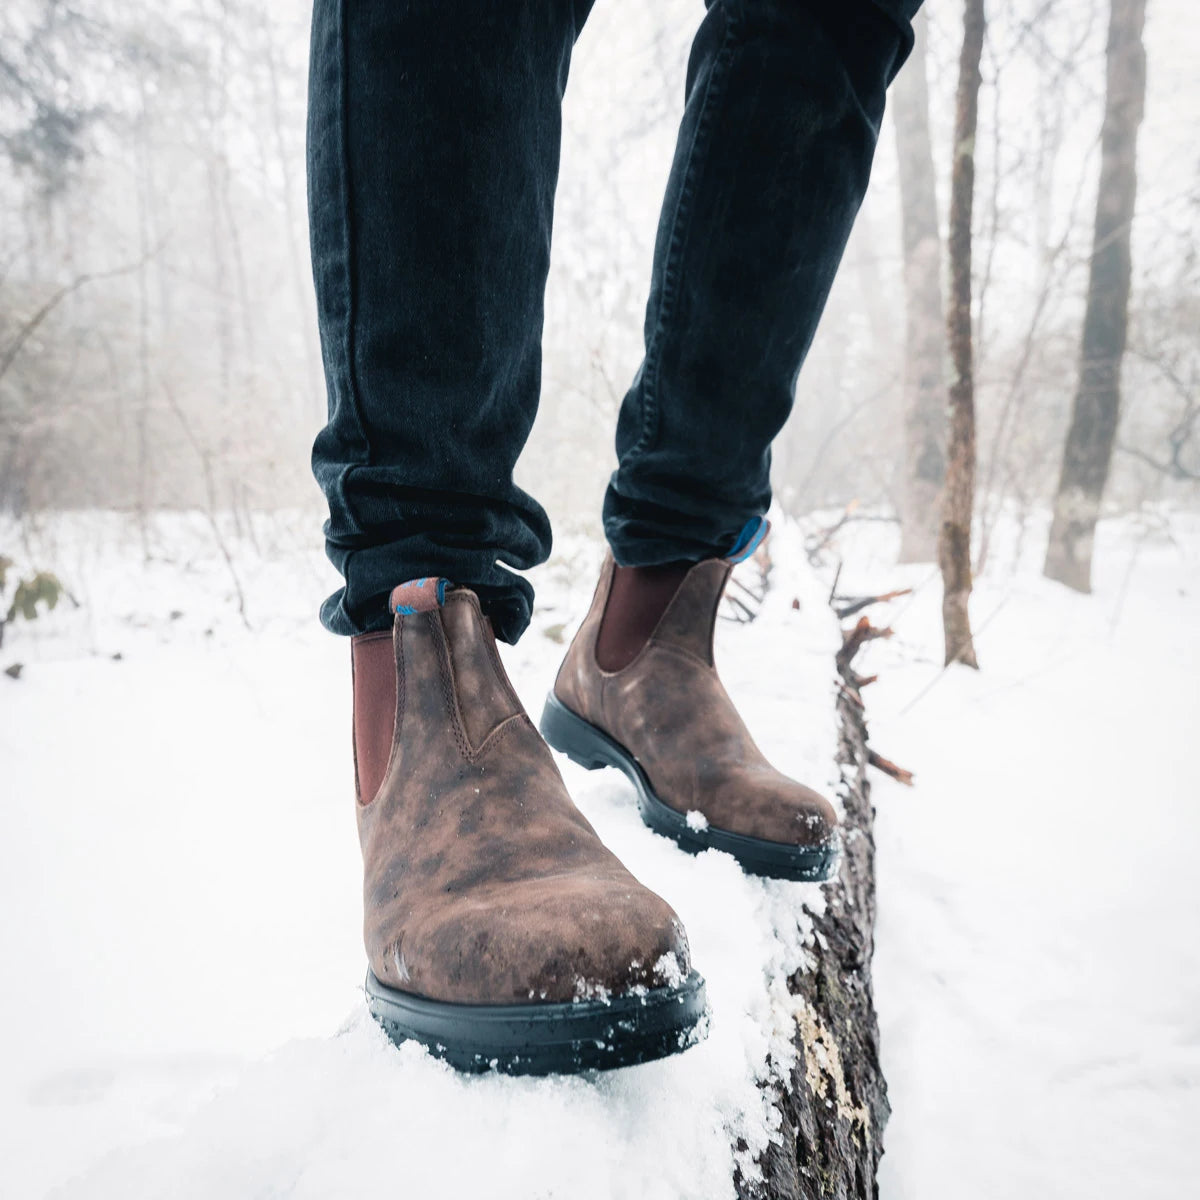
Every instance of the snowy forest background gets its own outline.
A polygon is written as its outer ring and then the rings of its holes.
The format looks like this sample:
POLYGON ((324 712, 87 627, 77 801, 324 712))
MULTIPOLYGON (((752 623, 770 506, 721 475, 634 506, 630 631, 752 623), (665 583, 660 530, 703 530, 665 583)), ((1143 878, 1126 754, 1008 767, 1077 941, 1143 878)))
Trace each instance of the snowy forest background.
MULTIPOLYGON (((305 213, 304 129, 309 9, 305 0, 4 0, 0 16, 0 912, 0 1195, 17 1197, 479 1195, 510 1200, 728 1200, 777 1134, 764 1099, 786 1074, 797 1015, 786 983, 817 952, 805 933, 828 892, 747 878, 723 855, 690 859, 645 830, 620 779, 561 764, 573 797, 601 837, 682 915, 714 1008, 710 1038, 682 1056, 598 1079, 460 1079, 420 1052, 390 1048, 363 1012, 359 849, 354 835, 347 647, 317 626, 317 605, 336 583, 321 550, 322 503, 307 463, 324 408, 305 213)), ((979 0, 927 0, 918 51, 892 90, 870 189, 776 452, 772 584, 753 623, 719 622, 717 663, 757 739, 781 768, 829 790, 837 779, 831 596, 907 593, 869 611, 895 633, 860 654, 872 748, 917 773, 915 789, 872 770, 878 889, 874 990, 891 1108, 879 1181, 883 1200, 1166 1200, 1187 1193, 1200 1172, 1200 967, 1195 735, 1200 719, 1200 260, 1200 33, 1186 0, 1148 0, 1145 25, 1146 95, 1137 148, 1127 345, 1121 362, 1121 410, 1086 594, 1043 577, 1048 531, 1079 382, 1106 103, 1106 40, 1112 13, 1136 14, 1141 0, 1016 0, 988 3, 975 153, 972 295, 977 448, 971 612, 980 671, 945 665, 935 477, 945 463, 951 168, 963 17, 979 0), (918 342, 942 372, 913 363, 918 342)), ((652 243, 701 0, 598 0, 572 59, 547 306, 542 407, 517 478, 548 507, 556 533, 529 633, 503 659, 534 715, 594 583, 616 410, 638 362, 652 243)))
MULTIPOLYGON (((162 5, 11 0, 0 16, 0 447, 0 507, 29 521, 56 509, 95 505, 142 515, 163 506, 243 514, 318 503, 306 460, 324 405, 307 248, 303 146, 308 7, 303 3, 175 0, 162 5)), ((1079 365, 1080 335, 1096 198, 1108 5, 1100 0, 1020 0, 991 12, 983 61, 974 228, 979 558, 1005 502, 1021 515, 1053 498, 1079 365)), ((520 473, 561 527, 595 527, 602 484, 613 464, 614 412, 638 362, 651 244, 680 109, 686 53, 697 18, 695 0, 648 5, 609 0, 595 8, 572 61, 547 313, 542 411, 520 473)), ((1186 43, 1192 20, 1182 0, 1158 0, 1147 17, 1148 97, 1139 146, 1130 331, 1118 448, 1106 494, 1109 511, 1126 512, 1164 501, 1195 503, 1200 461, 1196 223, 1200 204, 1200 89, 1186 43)), ((903 506, 905 301, 896 137, 889 111, 871 188, 799 389, 795 414, 775 451, 778 500, 790 514, 847 504, 889 514, 903 506)), ((961 15, 954 0, 930 0, 926 46, 935 194, 945 226, 961 15)))

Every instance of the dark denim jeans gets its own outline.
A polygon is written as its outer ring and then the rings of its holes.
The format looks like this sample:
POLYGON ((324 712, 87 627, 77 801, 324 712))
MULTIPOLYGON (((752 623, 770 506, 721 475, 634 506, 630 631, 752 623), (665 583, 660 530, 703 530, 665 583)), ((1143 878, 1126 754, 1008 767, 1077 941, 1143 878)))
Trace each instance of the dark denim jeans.
MULTIPOLYGON (((502 639, 514 642, 528 623, 533 589, 516 573, 546 559, 552 541, 546 512, 511 477, 534 419, 540 391, 540 344, 560 141, 560 109, 572 49, 592 0, 314 0, 307 165, 312 251, 330 418, 313 445, 313 470, 328 500, 327 549, 346 583, 321 609, 326 627, 346 635, 387 626, 386 596, 392 585, 414 576, 441 575, 477 590, 502 639)), ((867 183, 888 84, 910 50, 917 0, 710 0, 689 57, 684 114, 658 231, 645 324, 645 357, 621 407, 616 436, 619 466, 603 499, 605 532, 619 564, 646 565, 727 553, 744 524, 769 506, 770 445, 791 409, 795 384, 867 183)))

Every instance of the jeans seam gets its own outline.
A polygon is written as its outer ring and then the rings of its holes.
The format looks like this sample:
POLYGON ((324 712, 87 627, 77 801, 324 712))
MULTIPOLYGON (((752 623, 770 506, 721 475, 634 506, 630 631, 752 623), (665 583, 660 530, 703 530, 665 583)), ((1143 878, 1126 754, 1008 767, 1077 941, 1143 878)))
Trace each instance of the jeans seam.
POLYGON ((726 27, 703 95, 695 135, 692 140, 674 213, 663 272, 663 289, 647 354, 643 400, 642 427, 637 441, 629 452, 630 457, 642 452, 651 445, 657 430, 659 378, 663 329, 673 312, 678 292, 678 259, 690 230, 691 202, 694 191, 695 177, 700 168, 698 161, 706 151, 714 102, 719 99, 731 57, 737 24, 731 4, 726 3, 726 27))
POLYGON ((338 161, 342 196, 339 208, 341 214, 346 278, 346 312, 343 345, 346 359, 347 398, 365 453, 365 462, 348 464, 343 475, 343 483, 356 466, 369 466, 371 462, 371 444, 362 415, 356 366, 356 335, 355 267, 352 202, 349 159, 348 106, 349 76, 346 0, 338 0, 337 55, 339 77, 338 100, 338 161))

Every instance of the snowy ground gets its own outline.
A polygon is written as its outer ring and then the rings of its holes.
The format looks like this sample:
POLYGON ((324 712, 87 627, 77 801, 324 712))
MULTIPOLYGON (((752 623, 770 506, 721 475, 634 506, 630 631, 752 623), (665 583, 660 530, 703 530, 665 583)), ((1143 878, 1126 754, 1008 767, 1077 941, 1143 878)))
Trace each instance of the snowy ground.
MULTIPOLYGON (((0 679, 0 1197, 416 1196, 705 1198, 730 1196, 734 1137, 760 1147, 769 1131, 754 1082, 784 1045, 790 1016, 781 980, 799 954, 797 917, 819 888, 748 880, 722 855, 690 859, 643 828, 619 776, 565 770, 574 796, 608 842, 682 913, 714 1007, 711 1039, 680 1058, 589 1079, 462 1079, 414 1049, 392 1050, 362 1013, 358 854, 350 800, 347 648, 313 626, 312 613, 329 580, 319 555, 295 551, 313 531, 303 520, 265 524, 233 546, 251 630, 241 624, 228 571, 199 520, 170 519, 151 532, 149 564, 134 530, 115 517, 88 516, 50 527, 39 541, 82 605, 8 633, 0 664, 25 663, 20 680, 0 679)), ((1190 1133, 1200 1118, 1200 944, 1194 929, 1200 891, 1192 861, 1200 825, 1193 767, 1200 672, 1200 520, 1180 517, 1104 527, 1094 597, 1079 597, 1037 578, 1038 530, 1019 548, 1007 527, 975 599, 981 674, 938 669, 938 585, 927 568, 897 568, 887 527, 850 525, 830 554, 844 556, 843 591, 916 584, 917 595, 889 606, 898 638, 869 648, 863 662, 883 677, 868 694, 876 746, 919 773, 914 792, 878 781, 880 902, 877 991, 893 1105, 882 1184, 885 1200, 951 1197, 1163 1197, 1187 1194, 1200 1168, 1190 1133)), ((778 583, 758 623, 721 629, 720 665, 756 732, 780 765, 824 786, 832 780, 831 657, 836 633, 822 606, 829 577, 805 568, 796 530, 777 537, 778 583)), ((571 542, 538 577, 540 607, 529 635, 505 657, 528 706, 535 712, 590 588, 595 547, 571 542)))
POLYGON ((895 569, 892 542, 860 529, 843 541, 845 589, 894 581, 919 587, 916 597, 890 605, 897 638, 869 646, 859 668, 882 674, 868 694, 872 738, 880 752, 918 771, 916 790, 878 780, 879 905, 876 993, 893 1108, 880 1184, 886 1200, 1054 1198, 1162 1199, 1197 1195, 1200 1161, 1195 1132, 1200 1123, 1200 876, 1196 866, 1200 811, 1196 748, 1200 719, 1200 518, 1193 514, 1101 525, 1092 597, 1082 597, 1039 577, 1045 530, 1006 528, 972 603, 981 672, 939 670, 940 583, 923 567, 895 569))

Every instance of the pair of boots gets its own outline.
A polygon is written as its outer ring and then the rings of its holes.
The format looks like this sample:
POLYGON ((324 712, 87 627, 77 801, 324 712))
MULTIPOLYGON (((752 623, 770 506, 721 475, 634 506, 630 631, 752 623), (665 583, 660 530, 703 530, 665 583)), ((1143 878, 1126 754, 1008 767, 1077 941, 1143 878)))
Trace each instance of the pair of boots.
POLYGON ((837 855, 836 818, 827 800, 771 768, 753 741, 716 674, 712 650, 715 615, 733 560, 711 559, 676 569, 621 569, 606 561, 590 611, 571 645, 546 703, 539 736, 502 669, 491 627, 474 592, 429 578, 402 585, 392 592, 393 629, 353 638, 354 730, 358 823, 364 859, 368 1004, 393 1041, 415 1039, 458 1068, 541 1074, 626 1065, 678 1052, 702 1036, 706 1013, 704 982, 692 965, 684 927, 670 906, 630 875, 571 801, 546 743, 588 768, 614 765, 632 779, 645 823, 693 853, 713 847, 732 853, 749 873, 813 881, 828 877, 837 855))

